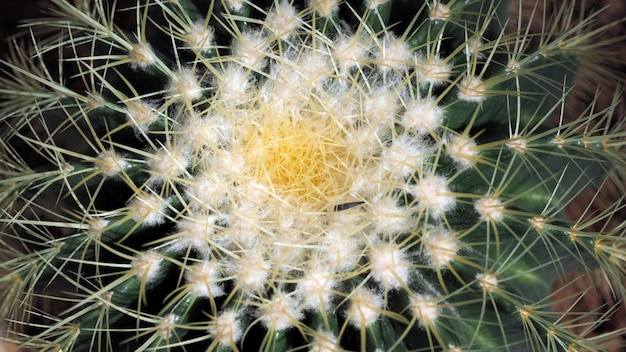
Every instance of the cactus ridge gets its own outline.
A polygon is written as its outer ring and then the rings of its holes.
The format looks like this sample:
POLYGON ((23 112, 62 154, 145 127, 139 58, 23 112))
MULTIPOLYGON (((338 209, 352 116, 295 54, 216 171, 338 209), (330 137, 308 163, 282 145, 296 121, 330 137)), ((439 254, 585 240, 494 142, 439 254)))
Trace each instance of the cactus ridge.
POLYGON ((618 201, 601 213, 568 218, 565 210, 582 191, 621 181, 623 126, 613 121, 611 108, 597 112, 592 105, 578 120, 553 122, 572 87, 579 65, 598 45, 580 31, 588 22, 568 26, 568 7, 553 15, 555 24, 538 35, 520 28, 512 35, 507 31, 508 1, 368 1, 358 3, 329 0, 293 1, 139 1, 126 7, 116 3, 54 0, 53 17, 30 23, 33 54, 18 44, 4 67, 0 143, 1 243, 6 245, 0 280, 7 286, 0 309, 7 340, 35 350, 56 351, 172 350, 177 351, 346 351, 526 351, 597 350, 602 341, 574 333, 576 326, 591 331, 605 318, 592 312, 554 311, 552 284, 568 271, 600 269, 608 282, 621 281, 625 260, 620 229, 595 231, 589 227, 612 217, 623 206, 618 201), (40 299, 65 308, 55 314, 37 306, 40 299), (47 64, 48 55, 58 55, 58 66, 47 64))

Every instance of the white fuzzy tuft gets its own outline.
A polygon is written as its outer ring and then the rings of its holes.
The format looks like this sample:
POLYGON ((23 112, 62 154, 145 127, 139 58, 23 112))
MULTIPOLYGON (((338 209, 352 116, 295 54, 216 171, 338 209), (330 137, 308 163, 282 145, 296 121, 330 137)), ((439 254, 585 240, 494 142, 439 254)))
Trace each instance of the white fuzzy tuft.
POLYGON ((439 315, 439 309, 437 306, 437 301, 432 297, 419 294, 410 296, 410 307, 414 315, 417 319, 422 327, 428 326, 432 327, 439 315))
POLYGON ((219 315, 212 323, 208 331, 222 347, 229 347, 239 342, 243 335, 243 329, 240 322, 237 317, 238 313, 236 311, 228 310, 219 315))
POLYGON ((298 21, 297 12, 295 8, 287 2, 283 0, 279 5, 274 7, 268 14, 264 23, 267 28, 282 39, 286 39, 298 26, 298 21))
POLYGON ((384 71, 390 69, 400 70, 404 68, 413 61, 413 52, 408 45, 403 39, 397 38, 391 35, 387 35, 382 40, 375 59, 380 69, 384 71))
POLYGON ((422 236, 421 243, 422 241, 423 254, 435 268, 439 269, 447 267, 450 262, 455 259, 456 256, 459 249, 459 243, 456 237, 456 233, 446 231, 442 229, 434 228, 429 228, 422 236))
POLYGON ((136 69, 144 69, 151 65, 155 63, 157 59, 150 45, 146 43, 136 43, 132 45, 132 48, 129 53, 129 56, 131 60, 131 68, 136 69))
POLYGON ((100 153, 96 158, 94 162, 95 166, 106 176, 111 177, 116 175, 120 172, 126 169, 131 165, 124 160, 124 159, 112 150, 108 150, 100 153))
POLYGON ((310 346, 309 352, 338 352, 340 351, 337 337, 333 335, 329 332, 321 331, 315 332, 315 334, 312 342, 310 346))
POLYGON ((134 127, 140 131, 146 131, 151 124, 155 122, 159 118, 155 111, 155 108, 151 104, 141 101, 134 100, 126 102, 126 114, 128 118, 134 125, 134 127))
POLYGON ((271 300, 267 301, 261 308, 261 321, 269 331, 280 331, 285 330, 293 326, 298 321, 303 318, 303 314, 299 310, 297 302, 291 297, 283 293, 279 292, 274 294, 271 300))
POLYGON ((184 150, 170 150, 164 147, 157 151, 148 163, 148 165, 155 180, 161 181, 174 180, 185 172, 190 163, 190 160, 187 154, 184 150))
POLYGON ((432 20, 446 20, 450 17, 451 13, 451 11, 448 5, 444 4, 439 1, 436 1, 435 4, 430 6, 429 11, 429 18, 432 20))
POLYGON ((265 50, 268 44, 268 40, 259 32, 244 32, 240 38, 236 38, 232 46, 233 54, 235 60, 248 67, 256 67, 261 64, 261 62, 265 56, 265 50))
POLYGON ((258 251, 248 251, 243 256, 236 260, 235 269, 235 274, 239 285, 246 289, 257 291, 262 290, 266 284, 270 274, 271 265, 264 257, 262 253, 258 251))
POLYGON ((388 243, 379 243, 370 248, 369 261, 371 266, 370 270, 374 279, 383 285, 388 289, 395 289, 406 285, 408 282, 411 264, 407 261, 405 253, 396 245, 388 243))
POLYGON ((431 99, 427 99, 423 100, 415 100, 410 102, 405 111, 402 117, 404 124, 410 129, 414 131, 419 135, 429 134, 434 134, 435 131, 442 126, 444 116, 443 111, 437 104, 437 102, 431 99))
POLYGON ((166 317, 162 318, 157 327, 157 333, 161 339, 167 340, 171 338, 173 334, 175 327, 175 323, 181 318, 174 314, 168 314, 166 317))
POLYGON ((472 102, 476 102, 478 103, 482 101, 486 98, 486 91, 482 81, 478 77, 472 76, 467 76, 458 84, 459 90, 458 95, 460 99, 472 102))
POLYGON ((310 0, 310 5, 311 9, 315 11, 319 16, 324 17, 329 17, 334 13, 338 11, 340 0, 310 0))
POLYGON ((369 212, 376 233, 385 234, 395 234, 405 232, 410 230, 412 215, 406 208, 398 205, 398 200, 391 196, 375 197, 370 203, 369 212))
POLYGON ((369 54, 368 45, 355 35, 350 37, 343 37, 334 42, 332 54, 333 58, 341 69, 343 71, 356 66, 359 66, 365 62, 369 54))
POLYGON ((481 274, 477 274, 476 278, 481 286, 485 292, 493 292, 498 286, 498 280, 496 276, 492 274, 484 273, 479 273, 481 274))
POLYGON ((504 206, 499 199, 494 197, 486 196, 486 197, 479 199, 475 202, 475 208, 479 214, 481 220, 495 223, 501 221, 504 217, 504 206))
POLYGON ((295 291, 298 297, 300 297, 303 302, 303 308, 323 312, 329 309, 333 294, 332 290, 337 284, 333 273, 329 272, 325 267, 321 266, 314 269, 308 269, 303 277, 299 280, 295 291))
POLYGON ((429 156, 430 149, 422 142, 414 137, 404 133, 402 136, 393 139, 392 145, 382 150, 380 166, 384 171, 389 173, 391 177, 396 179, 405 178, 414 172, 422 169, 425 158, 429 156))
POLYGON ((168 90, 171 96, 182 100, 185 102, 191 102, 202 97, 203 89, 195 73, 190 69, 183 69, 172 73, 168 87, 168 90))
POLYGON ((445 83, 452 74, 453 73, 451 65, 447 63, 443 60, 437 57, 430 57, 426 59, 417 59, 416 65, 418 69, 420 82, 422 84, 429 84, 435 86, 439 86, 445 83))
POLYGON ((351 296, 351 305, 347 312, 350 323, 357 328, 364 328, 375 322, 378 318, 383 307, 383 299, 378 295, 364 288, 358 288, 351 296))
POLYGON ((410 187, 410 192, 418 203, 419 210, 428 211, 429 215, 434 218, 441 218, 445 212, 452 210, 456 204, 455 197, 452 196, 447 186, 447 179, 441 176, 434 175, 428 175, 420 180, 418 184, 410 187))
POLYGON ((212 49, 214 46, 213 40, 214 36, 214 28, 205 26, 204 22, 196 22, 190 27, 184 37, 184 41, 189 45, 189 48, 195 51, 203 52, 212 49))
POLYGON ((520 136, 512 136, 506 144, 507 148, 508 147, 517 153, 522 154, 526 152, 527 150, 527 143, 526 139, 520 136))
POLYGON ((156 254, 152 252, 146 252, 138 254, 132 261, 131 264, 131 270, 139 280, 143 282, 148 283, 158 278, 160 271, 160 263, 162 262, 163 258, 156 254))
POLYGON ((142 192, 134 197, 129 204, 129 211, 135 221, 140 222, 144 225, 149 226, 161 224, 165 221, 164 212, 168 202, 158 195, 148 194, 142 192))
POLYGON ((478 159, 476 142, 472 139, 465 136, 454 136, 449 139, 446 145, 446 151, 449 156, 457 163, 462 167, 467 167, 475 164, 478 159))
POLYGON ((185 277, 190 287, 191 293, 199 297, 206 297, 210 298, 222 296, 226 293, 218 281, 221 273, 219 264, 212 261, 205 261, 200 264, 196 264, 191 266, 186 270, 185 277))

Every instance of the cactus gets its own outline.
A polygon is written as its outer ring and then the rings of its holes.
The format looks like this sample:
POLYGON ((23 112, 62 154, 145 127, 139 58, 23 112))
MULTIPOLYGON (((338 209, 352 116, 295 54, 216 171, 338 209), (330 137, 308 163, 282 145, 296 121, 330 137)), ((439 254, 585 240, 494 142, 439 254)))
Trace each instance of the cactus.
POLYGON ((551 307, 559 291, 550 288, 560 275, 597 270, 619 297, 626 259, 620 227, 592 230, 592 226, 612 217, 623 206, 619 201, 598 213, 586 212, 570 219, 565 212, 580 192, 622 180, 624 128, 609 109, 598 111, 593 105, 579 117, 559 116, 582 61, 598 56, 602 46, 583 30, 592 18, 573 24, 571 5, 548 17, 544 33, 532 33, 521 23, 512 32, 506 29, 509 11, 508 1, 369 1, 358 3, 332 0, 290 1, 146 0, 124 5, 106 1, 54 0, 50 19, 30 21, 27 43, 16 41, 11 56, 3 65, 0 141, 0 223, 2 251, 0 313, 5 340, 37 351, 252 351, 526 351, 597 350, 616 333, 588 338, 608 315, 551 307), (58 309, 43 309, 42 300, 58 309))

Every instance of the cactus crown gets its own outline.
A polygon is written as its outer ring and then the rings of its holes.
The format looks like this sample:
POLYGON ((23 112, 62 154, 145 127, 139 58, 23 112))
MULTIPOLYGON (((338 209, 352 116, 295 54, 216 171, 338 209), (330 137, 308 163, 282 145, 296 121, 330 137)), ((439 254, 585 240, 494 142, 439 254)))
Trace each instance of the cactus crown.
POLYGON ((571 270, 599 268, 610 283, 621 279, 625 256, 617 230, 591 231, 589 227, 622 207, 618 202, 601 214, 568 219, 564 210, 582 190, 620 179, 619 170, 624 165, 622 125, 611 122, 611 110, 597 111, 592 107, 581 117, 553 124, 571 88, 579 63, 596 47, 581 30, 588 22, 571 26, 572 9, 563 6, 544 33, 533 34, 520 25, 511 35, 507 31, 507 1, 368 1, 360 3, 333 1, 142 1, 121 8, 118 3, 54 0, 54 18, 30 24, 32 54, 17 45, 5 68, 0 136, 2 228, 5 291, 1 309, 8 340, 39 350, 181 350, 437 351, 594 349, 602 342, 574 332, 580 326, 590 333, 596 325, 585 321, 594 313, 579 313, 584 319, 565 319, 576 312, 552 310, 550 287, 557 277, 571 270), (68 309, 54 313, 37 305, 40 298, 68 309), (57 67, 50 66, 44 57, 59 54, 57 67), (53 29, 58 36, 46 37, 44 29, 53 29))

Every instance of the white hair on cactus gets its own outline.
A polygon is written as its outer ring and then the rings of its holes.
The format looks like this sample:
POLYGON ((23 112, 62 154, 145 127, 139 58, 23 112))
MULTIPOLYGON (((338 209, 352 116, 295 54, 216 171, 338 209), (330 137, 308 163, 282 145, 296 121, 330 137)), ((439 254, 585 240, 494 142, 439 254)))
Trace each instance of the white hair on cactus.
POLYGON ((261 314, 260 319, 264 326, 271 331, 280 331, 285 330, 293 326, 298 321, 304 317, 303 313, 301 312, 298 304, 294 298, 282 292, 276 292, 271 299, 264 302, 260 309, 261 314))
POLYGON ((370 214, 374 232, 387 235, 401 233, 408 231, 411 225, 409 221, 412 215, 406 208, 398 205, 398 200, 392 196, 378 196, 370 201, 368 209, 370 214))
POLYGON ((447 267, 452 260, 454 260, 460 247, 460 244, 457 238, 457 234, 440 228, 431 227, 426 229, 422 236, 421 240, 423 255, 435 268, 439 269, 447 267))
POLYGON ((457 136, 453 136, 449 138, 445 145, 447 154, 457 163, 462 167, 466 167, 471 166, 475 164, 479 157, 477 154, 477 146, 475 140, 466 136, 459 135, 457 136))
POLYGON ((501 221, 504 217, 504 212, 505 208, 502 202, 498 198, 491 196, 486 196, 475 201, 474 206, 479 215, 481 220, 494 223, 501 221))
POLYGON ((439 315, 440 310, 437 304, 437 300, 431 296, 419 294, 414 294, 409 297, 411 310, 421 326, 425 327, 427 326, 432 327, 439 315))
POLYGON ((219 297, 225 294, 225 291, 219 281, 221 270, 220 264, 211 260, 189 266, 185 273, 185 278, 192 294, 198 297, 205 297, 210 298, 219 297))
POLYGON ((303 277, 299 279, 295 291, 296 295, 302 300, 304 309, 311 309, 315 311, 323 312, 330 309, 331 300, 333 296, 332 290, 337 284, 334 273, 330 272, 327 268, 322 265, 313 268, 307 269, 303 277))
POLYGON ((409 277, 411 265, 402 249, 398 248, 396 244, 382 242, 372 246, 369 250, 369 256, 370 268, 373 279, 382 284, 387 289, 395 289, 407 285, 409 277))
POLYGON ((314 335, 310 347, 309 352, 336 352, 340 351, 338 343, 338 338, 330 332, 324 331, 317 331, 314 335))
POLYGON ((404 125, 419 135, 434 134, 436 130, 442 126, 444 116, 443 111, 431 97, 427 99, 415 100, 410 101, 402 117, 402 121, 404 125))
POLYGON ((486 98, 487 94, 485 87, 481 79, 475 76, 466 76, 458 85, 459 90, 458 93, 458 97, 463 100, 471 102, 476 102, 478 103, 482 101, 486 98))
POLYGON ((160 264, 164 258, 153 252, 142 252, 137 255, 131 262, 131 270, 137 278, 143 282, 148 283, 152 282, 158 278, 160 273, 160 264))
POLYGON ((417 184, 409 187, 410 192, 418 203, 418 208, 423 211, 427 211, 432 218, 440 218, 447 212, 453 209, 456 203, 455 197, 452 194, 447 185, 448 181, 445 177, 436 175, 425 175, 417 184))
POLYGON ((383 300, 381 296, 364 288, 355 289, 350 296, 350 306, 347 312, 347 314, 350 324, 359 329, 367 327, 375 322, 380 315, 383 305, 383 300))
POLYGON ((107 150, 102 152, 98 155, 94 161, 95 166, 107 177, 112 177, 116 175, 122 171, 130 167, 130 164, 124 160, 124 158, 119 155, 112 150, 107 150))
POLYGON ((214 30, 211 26, 206 26, 204 22, 196 22, 188 28, 184 36, 184 40, 189 46, 189 48, 195 51, 203 52, 208 50, 213 49, 215 44, 213 43, 214 35, 214 30))
POLYGON ((161 224, 165 221, 164 212, 168 204, 166 200, 155 194, 144 192, 142 192, 134 196, 128 206, 130 214, 134 220, 148 226, 161 224))
POLYGON ((264 24, 268 29, 282 39, 286 39, 299 25, 299 20, 296 9, 286 1, 281 1, 278 5, 273 7, 271 11, 267 15, 264 24))
POLYGON ((194 71, 190 68, 186 68, 173 72, 172 73, 168 87, 168 90, 172 97, 181 99, 183 102, 187 102, 189 103, 195 100, 200 99, 203 95, 203 89, 199 80, 194 71))
POLYGON ((218 342, 221 347, 229 347, 239 342, 243 336, 244 330, 238 317, 238 312, 234 310, 227 310, 218 315, 211 323, 208 332, 213 336, 214 340, 218 342))

